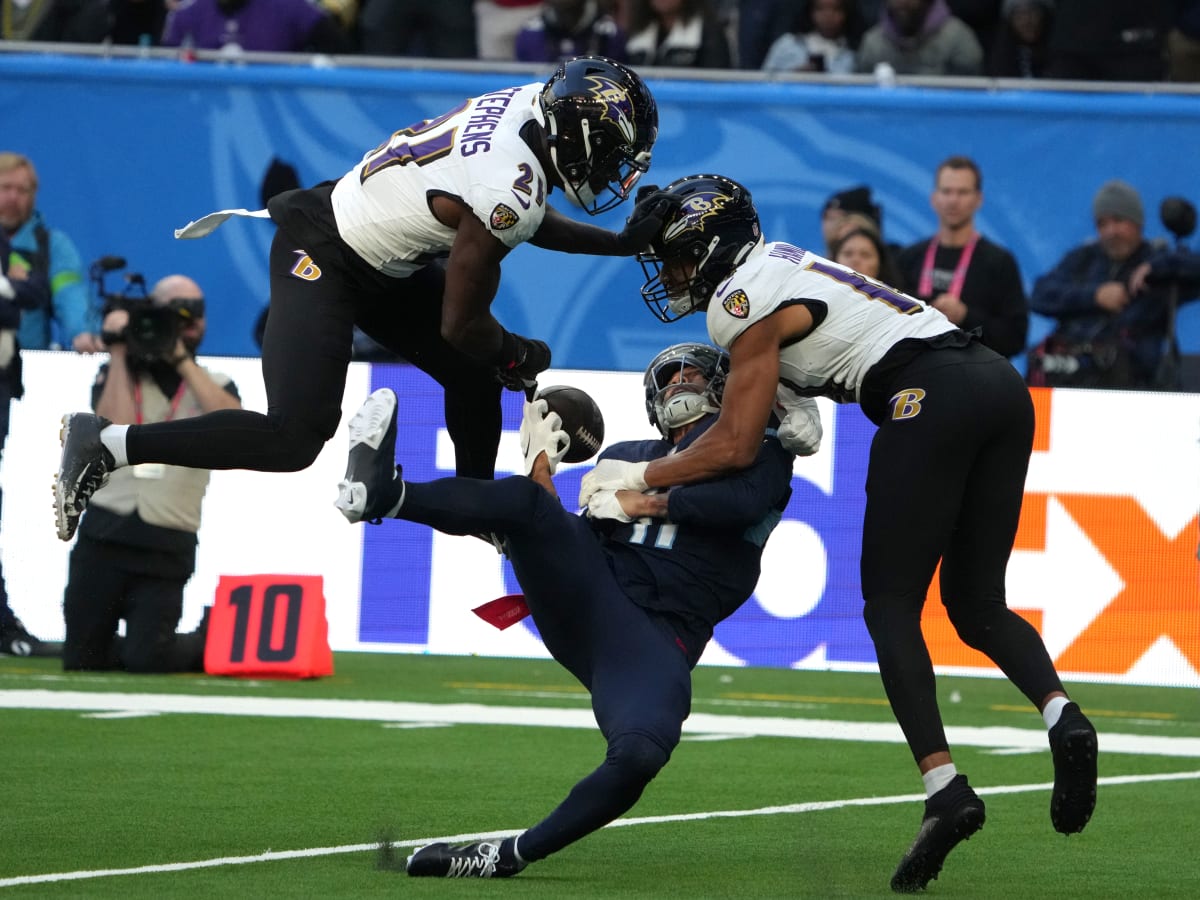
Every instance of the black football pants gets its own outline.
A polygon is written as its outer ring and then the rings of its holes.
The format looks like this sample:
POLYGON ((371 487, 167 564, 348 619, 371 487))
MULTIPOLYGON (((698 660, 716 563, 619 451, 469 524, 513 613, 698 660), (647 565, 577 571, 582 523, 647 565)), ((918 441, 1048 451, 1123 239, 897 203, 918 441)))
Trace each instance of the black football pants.
POLYGON ((916 761, 948 747, 936 699, 933 668, 920 626, 921 610, 939 559, 942 600, 961 640, 991 659, 1039 710, 1048 694, 1063 689, 1038 631, 1006 606, 1005 573, 1017 529, 1034 429, 1033 409, 1026 384, 1007 360, 975 342, 966 347, 929 350, 916 357, 890 379, 891 413, 880 426, 872 442, 867 479, 861 569, 865 621, 873 639, 884 687, 916 761))
POLYGON ((225 410, 182 420, 131 426, 126 443, 130 463, 157 462, 197 468, 296 471, 309 467, 340 423, 347 368, 351 358, 354 326, 432 376, 444 388, 446 427, 455 446, 457 474, 491 479, 502 425, 500 386, 489 369, 456 350, 440 336, 444 271, 432 264, 403 279, 385 277, 346 257, 352 251, 328 241, 302 250, 281 230, 277 230, 270 254, 271 299, 261 354, 268 408, 266 414, 245 410, 225 410))
POLYGON ((155 551, 98 541, 81 534, 71 552, 63 607, 66 635, 63 647, 63 670, 125 670, 138 673, 165 673, 203 670, 204 643, 198 634, 176 634, 183 607, 183 592, 189 577, 153 575, 155 551), (123 640, 116 635, 120 621, 125 620, 126 632, 123 640))
POLYGON ((634 805, 644 789, 666 763, 680 739, 682 724, 691 710, 691 675, 686 654, 663 619, 633 603, 623 592, 596 537, 585 518, 568 513, 557 499, 526 477, 509 477, 494 482, 452 477, 423 484, 409 483, 398 517, 429 525, 450 534, 498 533, 507 537, 509 555, 542 640, 551 654, 589 690, 596 720, 608 744, 604 763, 578 783, 552 813, 519 837, 519 852, 526 861, 539 860, 611 822, 634 805))

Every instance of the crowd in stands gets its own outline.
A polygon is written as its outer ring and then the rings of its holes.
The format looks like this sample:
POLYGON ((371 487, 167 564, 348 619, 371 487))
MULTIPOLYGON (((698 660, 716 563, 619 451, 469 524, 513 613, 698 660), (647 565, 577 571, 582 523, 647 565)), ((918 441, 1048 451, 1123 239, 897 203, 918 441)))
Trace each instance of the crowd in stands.
POLYGON ((867 185, 855 185, 830 196, 820 212, 827 257, 902 290, 936 308, 963 330, 980 332, 982 343, 1010 359, 1028 350, 1026 378, 1031 386, 1157 390, 1196 389, 1183 380, 1174 324, 1178 306, 1200 298, 1200 257, 1178 242, 1196 228, 1196 209, 1188 201, 1174 197, 1176 223, 1163 222, 1177 236, 1177 244, 1145 238, 1146 213, 1138 190, 1126 182, 1113 179, 1097 187, 1091 207, 1096 237, 1067 251, 1050 271, 1037 275, 1027 299, 1017 261, 1009 251, 976 230, 975 218, 984 201, 983 173, 972 158, 952 154, 935 168, 930 203, 937 217, 937 233, 904 247, 885 242, 883 211, 867 185), (1032 346, 1027 345, 1031 311, 1054 321, 1052 333, 1032 346))
POLYGON ((945 75, 1123 81, 1200 81, 1200 0, 847 0, 402 0, 1 0, 4 40, 132 44, 218 50, 277 51, 540 62, 594 52, 635 65, 847 74, 945 75))

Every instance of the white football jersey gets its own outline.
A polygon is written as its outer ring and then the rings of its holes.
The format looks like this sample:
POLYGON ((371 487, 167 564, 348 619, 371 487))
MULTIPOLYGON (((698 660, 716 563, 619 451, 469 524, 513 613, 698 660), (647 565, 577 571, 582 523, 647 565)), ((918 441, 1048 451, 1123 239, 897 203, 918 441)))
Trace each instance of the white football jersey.
POLYGON ((780 402, 789 393, 801 396, 828 396, 838 402, 857 402, 865 375, 893 345, 906 338, 931 337, 951 331, 956 327, 939 311, 899 291, 803 249, 781 242, 770 242, 756 249, 714 293, 706 311, 710 339, 726 350, 746 328, 788 304, 803 303, 813 310, 816 325, 806 337, 780 350, 780 402))
POLYGON ((375 268, 392 276, 404 276, 450 250, 456 232, 439 222, 430 210, 430 196, 440 194, 461 199, 499 240, 511 248, 530 239, 543 221, 549 185, 541 163, 519 133, 530 119, 545 124, 538 98, 544 85, 536 83, 494 91, 468 100, 447 113, 397 131, 337 182, 331 196, 338 231, 345 242, 375 268))

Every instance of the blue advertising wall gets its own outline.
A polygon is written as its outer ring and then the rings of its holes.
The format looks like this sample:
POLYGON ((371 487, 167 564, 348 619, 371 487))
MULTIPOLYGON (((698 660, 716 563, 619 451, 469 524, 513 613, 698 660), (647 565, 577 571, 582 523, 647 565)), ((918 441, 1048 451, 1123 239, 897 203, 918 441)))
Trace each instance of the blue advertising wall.
MULTIPOLYGON (((718 627, 717 638, 723 649, 745 665, 792 667, 818 653, 823 663, 837 666, 874 664, 873 644, 863 622, 859 566, 861 524, 866 498, 863 488, 874 427, 855 405, 840 405, 834 412, 835 421, 826 423, 827 434, 835 435, 820 451, 831 456, 832 480, 828 491, 807 479, 793 478, 793 493, 782 518, 787 522, 802 522, 816 537, 825 574, 817 602, 803 616, 780 616, 754 595, 718 627)), ((363 530, 359 640, 377 645, 402 644, 420 647, 430 641, 432 529, 412 522, 394 521, 383 527, 363 530)), ((444 429, 441 395, 436 385, 407 366, 371 366, 371 390, 388 386, 404 399, 404 427, 398 430, 396 456, 404 462, 404 478, 417 483, 454 474, 438 465, 437 440, 444 429)), ((560 496, 570 505, 589 466, 569 467, 554 479, 560 496)), ((520 425, 520 395, 505 391, 505 426, 514 432, 520 425)), ((505 593, 522 593, 511 566, 505 561, 505 593)), ((519 627, 537 632, 531 619, 525 619, 519 627)))
MULTIPOLYGON (((206 352, 253 356, 252 326, 266 299, 269 223, 236 220, 201 241, 175 241, 172 230, 216 208, 259 206, 259 182, 274 156, 293 164, 306 184, 340 176, 390 133, 483 91, 549 74, 496 74, 194 64, 163 60, 105 60, 45 56, 0 56, 0 145, 33 157, 43 181, 38 202, 51 223, 73 236, 85 260, 119 254, 150 281, 177 270, 197 277, 212 304, 206 352)), ((767 237, 820 247, 819 209, 827 195, 858 182, 870 183, 883 207, 887 239, 903 244, 931 233, 935 223, 928 201, 933 167, 950 153, 966 153, 979 161, 985 176, 981 230, 1015 252, 1028 286, 1068 249, 1093 235, 1089 202, 1098 185, 1110 177, 1124 178, 1139 188, 1146 203, 1148 236, 1164 236, 1156 211, 1163 197, 1178 193, 1200 202, 1200 100, 1197 96, 932 89, 793 83, 702 83, 649 78, 660 106, 661 130, 650 178, 658 183, 699 171, 718 171, 748 184, 761 210, 767 237)), ((507 327, 551 342, 557 365, 574 368, 639 370, 666 339, 637 296, 643 275, 635 261, 555 255, 525 245, 509 256, 495 310, 507 327)), ((1200 352, 1200 304, 1192 304, 1180 317, 1184 351, 1200 352)), ((703 337, 703 321, 698 318, 673 326, 670 341, 703 337)), ((595 221, 617 229, 629 210, 617 209, 595 221)), ((1036 320, 1031 338, 1041 337, 1047 323, 1036 320)))

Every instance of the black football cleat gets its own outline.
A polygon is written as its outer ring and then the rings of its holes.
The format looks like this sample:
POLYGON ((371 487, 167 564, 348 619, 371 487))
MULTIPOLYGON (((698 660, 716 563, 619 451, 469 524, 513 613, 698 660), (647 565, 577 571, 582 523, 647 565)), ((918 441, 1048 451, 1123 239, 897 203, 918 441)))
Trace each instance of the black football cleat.
POLYGON ((62 657, 62 643, 43 641, 30 634, 19 618, 13 618, 8 626, 0 626, 0 656, 35 657, 62 657))
POLYGON ((1049 730, 1049 741, 1053 756, 1055 775, 1050 811, 1052 823, 1056 831, 1065 834, 1080 833, 1091 818, 1097 799, 1097 767, 1098 745, 1097 734, 1092 724, 1076 703, 1070 702, 1063 708, 1059 721, 1049 730))
POLYGON ((969 786, 965 775, 959 774, 947 786, 926 800, 924 816, 917 836, 900 862, 891 879, 891 890, 900 893, 913 893, 924 889, 930 881, 937 878, 945 860, 952 849, 982 828, 985 821, 985 804, 969 786))
POLYGON ((349 454, 345 478, 338 484, 339 494, 334 506, 353 524, 362 521, 377 524, 398 506, 404 488, 395 461, 395 446, 397 427, 397 397, 391 389, 381 388, 372 393, 349 422, 349 454))
POLYGON ((415 877, 438 877, 459 878, 463 877, 486 878, 512 877, 525 867, 517 862, 502 862, 501 844, 482 841, 456 847, 445 843, 434 843, 418 849, 407 858, 406 869, 408 875, 415 877))
POLYGON ((60 436, 62 450, 59 469, 54 484, 56 521, 58 537, 65 542, 74 536, 79 520, 91 497, 107 480, 109 473, 116 467, 114 457, 101 441, 100 432, 111 423, 105 418, 89 413, 76 413, 63 415, 60 436))

